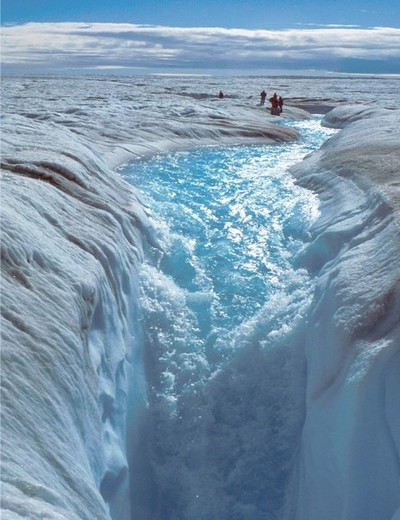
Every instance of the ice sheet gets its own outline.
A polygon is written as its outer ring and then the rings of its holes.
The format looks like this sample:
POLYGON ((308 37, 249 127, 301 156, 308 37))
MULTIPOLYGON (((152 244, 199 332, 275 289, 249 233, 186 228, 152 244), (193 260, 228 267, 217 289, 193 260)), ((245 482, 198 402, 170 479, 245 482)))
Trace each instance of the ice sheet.
MULTIPOLYGON (((249 80, 237 80, 222 86, 229 94, 221 102, 215 97, 222 85, 215 78, 163 80, 122 78, 9 78, 4 83, 2 131, 2 439, 2 517, 57 518, 75 519, 129 518, 126 431, 146 406, 146 381, 143 373, 137 269, 147 249, 157 247, 157 230, 151 226, 139 194, 116 174, 113 168, 122 162, 165 150, 220 143, 230 144, 291 141, 297 137, 294 131, 274 124, 275 120, 255 103, 258 90, 251 91, 249 80), (126 420, 128 402, 131 416, 126 420)), ((302 520, 370 520, 394 518, 399 508, 399 461, 400 425, 398 417, 400 333, 398 175, 400 161, 399 111, 356 110, 342 106, 326 119, 346 128, 292 171, 301 184, 317 192, 321 200, 321 216, 314 226, 312 239, 298 261, 317 278, 310 321, 295 327, 303 339, 299 359, 305 354, 307 375, 305 392, 306 414, 296 467, 286 497, 286 518, 302 520)), ((283 112, 293 118, 308 117, 306 113, 286 106, 283 112)), ((313 78, 314 97, 321 103, 324 85, 318 95, 313 78)))

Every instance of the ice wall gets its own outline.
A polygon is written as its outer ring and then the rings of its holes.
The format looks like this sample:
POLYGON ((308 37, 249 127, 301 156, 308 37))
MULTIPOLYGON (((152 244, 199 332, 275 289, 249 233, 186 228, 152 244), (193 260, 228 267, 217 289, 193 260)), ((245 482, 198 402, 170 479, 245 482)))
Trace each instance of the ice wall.
POLYGON ((342 519, 347 520, 386 520, 400 518, 400 418, 399 413, 400 379, 400 202, 399 178, 400 150, 399 111, 378 112, 367 108, 339 107, 326 116, 326 123, 345 128, 319 150, 292 170, 301 184, 317 192, 321 201, 321 216, 314 227, 312 241, 304 252, 302 260, 317 277, 317 285, 311 318, 307 330, 305 353, 307 362, 306 414, 302 436, 300 457, 288 507, 287 518, 302 520, 342 519))
POLYGON ((127 393, 135 391, 140 402, 141 368, 133 349, 138 335, 137 324, 138 306, 136 270, 142 256, 142 237, 147 235, 147 220, 134 191, 124 184, 83 141, 63 129, 13 116, 3 120, 2 189, 2 403, 2 518, 28 517, 33 518, 101 519, 110 517, 105 500, 124 511, 125 501, 113 494, 128 490, 125 439, 127 393), (128 379, 137 381, 137 388, 128 388, 128 379))

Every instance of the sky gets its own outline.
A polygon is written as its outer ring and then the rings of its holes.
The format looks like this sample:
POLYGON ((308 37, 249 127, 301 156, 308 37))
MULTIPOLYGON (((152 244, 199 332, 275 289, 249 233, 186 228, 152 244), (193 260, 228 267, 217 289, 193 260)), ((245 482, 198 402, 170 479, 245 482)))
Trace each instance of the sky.
POLYGON ((274 2, 267 0, 7 0, 1 0, 1 51, 2 73, 28 73, 101 72, 142 73, 158 71, 192 71, 210 70, 223 73, 230 70, 252 71, 286 70, 400 74, 400 8, 398 0, 282 0, 274 2))

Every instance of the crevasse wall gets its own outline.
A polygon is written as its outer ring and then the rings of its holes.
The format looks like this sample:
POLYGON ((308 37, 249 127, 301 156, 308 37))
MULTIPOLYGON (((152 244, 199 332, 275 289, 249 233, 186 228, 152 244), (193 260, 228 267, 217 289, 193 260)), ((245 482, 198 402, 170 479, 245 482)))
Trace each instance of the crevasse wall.
POLYGON ((146 236, 147 219, 135 195, 84 143, 64 130, 47 124, 35 125, 15 116, 6 121, 7 137, 3 143, 2 206, 2 466, 2 517, 101 519, 110 517, 108 502, 113 516, 128 518, 128 477, 125 441, 127 400, 128 392, 136 392, 136 403, 146 398, 141 386, 140 356, 136 355, 139 343, 137 269, 142 257, 142 236, 146 236), (128 388, 128 380, 137 382, 136 389, 128 388))
POLYGON ((317 286, 305 342, 305 351, 307 366, 306 413, 301 442, 301 449, 288 508, 287 518, 302 520, 344 519, 349 520, 386 520, 400 518, 400 417, 398 413, 400 390, 400 251, 399 174, 400 152, 399 111, 383 113, 361 107, 339 107, 325 117, 325 124, 344 128, 318 151, 291 170, 300 183, 317 192, 321 201, 321 216, 314 227, 312 240, 303 254, 302 261, 317 277, 317 286))

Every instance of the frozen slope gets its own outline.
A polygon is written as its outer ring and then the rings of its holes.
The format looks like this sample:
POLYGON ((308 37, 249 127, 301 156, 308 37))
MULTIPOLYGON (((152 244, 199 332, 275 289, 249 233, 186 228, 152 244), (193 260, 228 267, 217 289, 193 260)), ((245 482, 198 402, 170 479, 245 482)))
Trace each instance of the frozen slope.
POLYGON ((358 122, 349 123, 355 116, 354 107, 341 107, 326 116, 328 121, 345 128, 318 151, 293 169, 300 183, 317 192, 321 201, 321 216, 314 228, 312 241, 304 252, 302 260, 317 276, 317 287, 307 333, 305 351, 307 363, 306 414, 302 437, 300 456, 287 518, 299 520, 375 520, 398 519, 400 514, 400 418, 399 414, 400 378, 400 195, 399 185, 400 149, 399 112, 388 112, 383 115, 366 110, 367 119, 358 111, 358 122))
POLYGON ((141 383, 140 364, 134 362, 133 344, 137 340, 136 321, 138 300, 136 270, 142 256, 142 236, 146 236, 147 219, 133 192, 80 140, 46 123, 38 125, 16 116, 4 119, 2 191, 2 446, 2 517, 102 519, 110 515, 99 492, 103 479, 120 484, 119 489, 127 488, 127 471, 125 441, 125 417, 129 378, 141 383))

